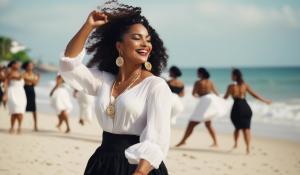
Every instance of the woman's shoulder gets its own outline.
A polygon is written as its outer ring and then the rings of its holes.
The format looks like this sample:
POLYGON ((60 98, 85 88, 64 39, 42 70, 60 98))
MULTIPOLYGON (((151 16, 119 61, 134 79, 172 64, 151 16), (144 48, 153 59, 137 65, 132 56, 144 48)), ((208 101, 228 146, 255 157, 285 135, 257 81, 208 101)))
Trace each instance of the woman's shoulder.
POLYGON ((113 73, 105 71, 102 71, 98 69, 97 70, 102 73, 103 77, 104 77, 108 79, 112 79, 110 80, 115 79, 116 75, 113 74, 113 73))
POLYGON ((171 91, 168 85, 166 80, 158 76, 153 75, 146 78, 146 79, 148 87, 149 92, 154 93, 160 93, 158 92, 162 91, 166 93, 170 92, 171 95, 171 91))
POLYGON ((175 79, 167 81, 170 83, 168 84, 170 84, 177 87, 183 87, 184 85, 183 81, 179 79, 175 79))
POLYGON ((114 80, 115 80, 116 75, 115 77, 115 75, 111 73, 106 71, 100 70, 98 68, 94 67, 95 68, 89 68, 92 73, 95 77, 103 82, 107 82, 109 83, 114 80))

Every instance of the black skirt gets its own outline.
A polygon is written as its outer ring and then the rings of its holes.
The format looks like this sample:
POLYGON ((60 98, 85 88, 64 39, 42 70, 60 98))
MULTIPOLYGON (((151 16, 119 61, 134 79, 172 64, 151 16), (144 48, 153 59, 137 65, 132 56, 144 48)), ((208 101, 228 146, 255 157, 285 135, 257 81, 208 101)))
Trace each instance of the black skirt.
MULTIPOLYGON (((129 164, 125 156, 125 149, 139 142, 139 136, 133 135, 114 134, 103 131, 102 143, 100 147, 96 149, 95 153, 91 156, 88 162, 85 170, 84 175, 132 175, 136 169, 138 165, 129 164)), ((162 162, 158 169, 155 169, 150 172, 149 175, 168 175, 167 170, 163 162, 162 162)))
POLYGON ((27 100, 26 111, 31 112, 35 112, 36 110, 36 102, 35 98, 36 98, 34 87, 33 85, 24 85, 24 88, 26 95, 27 100))
POLYGON ((251 126, 252 111, 246 100, 247 99, 238 98, 234 98, 234 102, 231 113, 231 120, 236 130, 237 129, 249 129, 251 126))

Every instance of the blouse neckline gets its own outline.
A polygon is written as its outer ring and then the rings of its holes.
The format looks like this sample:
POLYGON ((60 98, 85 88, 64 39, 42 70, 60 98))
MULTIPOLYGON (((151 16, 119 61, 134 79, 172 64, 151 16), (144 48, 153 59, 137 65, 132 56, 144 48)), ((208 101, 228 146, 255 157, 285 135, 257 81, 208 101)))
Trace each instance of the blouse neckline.
MULTIPOLYGON (((128 89, 123 92, 116 97, 115 97, 111 94, 110 93, 110 98, 114 99, 112 100, 115 101, 121 97, 123 95, 124 95, 129 92, 134 90, 136 88, 142 85, 143 84, 149 79, 156 76, 152 75, 150 76, 149 76, 145 78, 140 82, 128 89)), ((110 86, 110 90, 112 88, 113 84, 110 86)))

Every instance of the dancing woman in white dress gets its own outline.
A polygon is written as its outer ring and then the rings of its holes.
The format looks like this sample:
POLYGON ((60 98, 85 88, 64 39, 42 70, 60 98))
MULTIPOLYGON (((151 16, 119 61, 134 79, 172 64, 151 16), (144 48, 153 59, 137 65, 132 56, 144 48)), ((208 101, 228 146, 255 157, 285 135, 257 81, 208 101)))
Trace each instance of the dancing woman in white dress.
POLYGON ((183 103, 182 102, 180 98, 184 96, 185 95, 184 90, 184 84, 179 78, 181 77, 182 73, 180 69, 176 66, 171 66, 169 70, 169 75, 171 79, 167 81, 168 84, 173 94, 172 102, 173 101, 171 116, 171 122, 172 124, 176 124, 176 121, 178 116, 184 109, 183 103))
POLYGON ((198 77, 201 79, 195 82, 193 90, 192 95, 200 99, 199 100, 199 101, 191 116, 190 120, 184 135, 182 139, 176 146, 177 147, 184 145, 192 133, 194 129, 199 123, 204 122, 207 129, 213 141, 212 145, 210 146, 214 147, 218 146, 215 130, 212 126, 212 122, 211 122, 213 118, 219 115, 224 115, 226 112, 225 105, 224 107, 225 102, 221 98, 217 96, 218 94, 214 85, 212 81, 210 80, 209 79, 210 75, 208 71, 204 68, 199 68, 198 71, 198 77))
POLYGON ((79 106, 79 123, 84 126, 85 122, 91 122, 92 120, 93 114, 94 110, 93 112, 94 97, 87 94, 81 91, 75 90, 74 91, 73 96, 77 99, 79 106))
POLYGON ((141 9, 137 7, 133 7, 128 5, 120 4, 115 1, 111 1, 108 3, 117 3, 113 6, 118 8, 102 8, 100 12, 95 11, 90 14, 87 20, 79 31, 72 39, 66 47, 65 54, 60 63, 60 72, 65 81, 78 90, 87 93, 96 97, 95 108, 96 106, 96 114, 103 131, 102 143, 89 160, 85 170, 85 175, 93 175, 97 174, 106 175, 167 175, 168 173, 163 161, 166 157, 169 148, 170 134, 171 102, 171 92, 165 80, 159 77, 162 70, 166 65, 168 57, 162 41, 156 32, 149 24, 147 19, 141 15, 141 9), (89 65, 94 68, 88 68, 81 62, 84 56, 85 50, 84 46, 90 34, 90 38, 87 43, 88 45, 87 49, 88 53, 93 53, 89 65))
POLYGON ((5 101, 7 98, 8 105, 8 109, 11 116, 11 127, 9 131, 11 133, 15 133, 15 129, 14 128, 16 121, 18 122, 18 126, 17 133, 20 134, 21 132, 21 127, 23 118, 23 114, 25 113, 27 101, 26 99, 26 95, 24 89, 24 81, 22 75, 20 71, 20 63, 16 61, 11 61, 8 66, 10 68, 8 72, 7 77, 5 84, 5 88, 4 97, 5 101))
POLYGON ((65 132, 65 133, 69 133, 70 131, 69 120, 68 118, 73 106, 71 100, 70 95, 64 84, 64 81, 60 75, 59 74, 56 78, 56 84, 50 93, 51 103, 52 107, 55 109, 56 113, 58 116, 59 121, 57 125, 57 128, 60 130, 62 123, 65 122, 67 128, 65 132))

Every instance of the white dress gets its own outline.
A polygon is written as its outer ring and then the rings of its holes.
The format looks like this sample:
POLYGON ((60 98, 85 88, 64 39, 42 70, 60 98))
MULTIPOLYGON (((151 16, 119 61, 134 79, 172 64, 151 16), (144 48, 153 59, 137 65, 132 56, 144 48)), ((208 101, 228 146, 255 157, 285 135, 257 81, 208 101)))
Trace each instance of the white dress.
POLYGON ((190 121, 194 121, 199 122, 207 121, 211 120, 216 117, 221 117, 226 115, 228 109, 225 101, 223 98, 219 97, 212 93, 210 93, 199 97, 199 100, 191 116, 190 121))
POLYGON ((57 115, 60 115, 62 111, 67 111, 65 112, 70 113, 72 109, 73 106, 72 103, 70 96, 70 95, 64 84, 63 84, 60 86, 55 90, 50 98, 51 104, 53 108, 54 108, 57 115))
POLYGON ((87 94, 81 91, 80 91, 76 93, 76 97, 79 105, 80 111, 80 119, 82 119, 86 121, 91 122, 93 114, 94 97, 87 94))
POLYGON ((25 92, 24 87, 24 80, 22 79, 20 80, 10 80, 8 88, 8 109, 10 114, 21 114, 25 113, 27 101, 25 92))
POLYGON ((115 99, 115 103, 116 111, 114 119, 108 116, 105 111, 109 103, 111 87, 116 78, 113 74, 104 71, 100 71, 96 68, 89 69, 81 62, 85 54, 85 49, 75 58, 62 57, 60 63, 60 73, 65 81, 74 88, 96 97, 95 103, 96 115, 101 127, 104 131, 116 134, 123 134, 140 135, 140 142, 131 146, 125 150, 125 155, 130 164, 138 164, 140 159, 146 159, 154 168, 158 168, 160 164, 166 157, 169 148, 170 136, 171 103, 170 100, 172 94, 165 80, 156 76, 151 76, 144 79, 143 81, 124 92, 115 99))
POLYGON ((176 124, 177 118, 179 115, 184 109, 184 107, 180 97, 179 98, 178 94, 174 93, 172 93, 172 103, 171 118, 171 124, 176 124))

